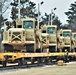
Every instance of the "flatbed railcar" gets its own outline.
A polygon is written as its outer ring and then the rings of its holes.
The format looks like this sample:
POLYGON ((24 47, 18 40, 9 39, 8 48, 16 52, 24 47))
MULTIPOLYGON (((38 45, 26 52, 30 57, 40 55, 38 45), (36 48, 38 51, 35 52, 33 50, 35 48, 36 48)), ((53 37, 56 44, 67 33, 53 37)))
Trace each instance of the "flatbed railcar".
MULTIPOLYGON (((7 52, 3 53, 0 53, 0 64, 3 64, 1 65, 6 66, 8 62, 9 63, 18 63, 18 65, 22 65, 26 64, 27 66, 27 62, 35 63, 33 62, 37 61, 39 63, 40 62, 41 63, 46 62, 44 63, 52 62, 52 60, 55 60, 57 62, 59 60, 63 60, 64 62, 65 57, 65 53, 63 52, 57 53, 59 52, 55 53, 22 53, 18 52, 20 53, 17 53, 13 52, 15 53, 11 52, 7 52)), ((69 53, 68 56, 69 60, 71 58, 72 59, 76 59, 76 53, 75 52, 73 53, 69 53)))

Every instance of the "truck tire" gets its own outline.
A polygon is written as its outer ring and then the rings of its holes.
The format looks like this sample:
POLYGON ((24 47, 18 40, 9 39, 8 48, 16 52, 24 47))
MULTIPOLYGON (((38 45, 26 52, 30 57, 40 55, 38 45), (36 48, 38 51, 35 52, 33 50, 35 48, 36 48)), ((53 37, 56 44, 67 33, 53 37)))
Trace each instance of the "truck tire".
POLYGON ((54 46, 49 46, 49 52, 56 52, 56 47, 54 46))
POLYGON ((35 52, 34 48, 34 44, 28 44, 30 45, 26 45, 26 52, 35 52))
POLYGON ((4 44, 4 52, 13 52, 13 46, 6 44, 4 44))

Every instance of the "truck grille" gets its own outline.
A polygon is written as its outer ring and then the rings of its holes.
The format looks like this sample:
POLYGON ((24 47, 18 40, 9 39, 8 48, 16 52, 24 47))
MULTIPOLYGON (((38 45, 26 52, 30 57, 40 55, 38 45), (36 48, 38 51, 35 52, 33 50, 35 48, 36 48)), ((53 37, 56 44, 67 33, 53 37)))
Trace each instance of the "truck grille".
POLYGON ((70 39, 65 39, 65 45, 70 45, 71 43, 70 39))
POLYGON ((56 36, 49 36, 49 43, 56 43, 56 36))
POLYGON ((12 39, 11 37, 12 41, 21 41, 22 37, 21 38, 21 33, 19 32, 13 32, 12 35, 12 39))
POLYGON ((45 44, 49 43, 47 35, 46 37, 42 36, 42 43, 45 44))

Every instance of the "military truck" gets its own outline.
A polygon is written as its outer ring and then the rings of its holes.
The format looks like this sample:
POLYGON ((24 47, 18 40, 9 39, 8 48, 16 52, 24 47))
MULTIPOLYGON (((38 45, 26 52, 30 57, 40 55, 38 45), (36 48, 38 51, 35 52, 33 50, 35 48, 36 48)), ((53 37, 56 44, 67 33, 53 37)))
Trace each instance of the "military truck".
POLYGON ((49 49, 49 52, 56 52, 57 50, 57 25, 44 25, 41 29, 42 34, 41 34, 43 42, 42 40, 42 43, 44 49, 45 47, 49 49))
POLYGON ((4 51, 12 51, 27 52, 40 52, 40 39, 38 30, 37 30, 35 25, 36 21, 34 18, 23 18, 19 20, 17 18, 15 25, 14 24, 11 29, 11 26, 7 31, 6 26, 6 24, 4 24, 4 28, 5 27, 4 29, 3 36, 2 44, 4 45, 4 51))
POLYGON ((57 33, 58 43, 58 47, 61 52, 64 52, 66 48, 67 49, 69 53, 71 51, 72 41, 71 43, 72 35, 72 31, 69 29, 60 29, 60 31, 59 29, 57 33))
POLYGON ((72 48, 73 52, 76 52, 76 32, 72 32, 72 48))

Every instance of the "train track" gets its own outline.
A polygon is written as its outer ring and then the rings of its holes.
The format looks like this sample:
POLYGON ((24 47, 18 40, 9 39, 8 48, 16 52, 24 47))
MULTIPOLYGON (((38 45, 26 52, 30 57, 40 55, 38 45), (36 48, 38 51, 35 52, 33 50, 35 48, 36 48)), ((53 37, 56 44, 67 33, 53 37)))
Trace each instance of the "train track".
POLYGON ((58 63, 54 62, 52 63, 50 62, 48 63, 41 63, 37 64, 39 63, 30 64, 19 66, 18 64, 14 64, 10 65, 8 64, 6 67, 0 66, 0 72, 5 71, 9 71, 22 69, 27 69, 32 68, 43 67, 49 65, 56 65, 58 63))
POLYGON ((4 71, 13 70, 24 69, 29 68, 42 67, 46 65, 53 65, 51 63, 45 64, 46 63, 42 63, 38 64, 36 63, 34 64, 29 64, 20 66, 18 65, 12 65, 4 67, 1 66, 0 69, 0 71, 4 71))

